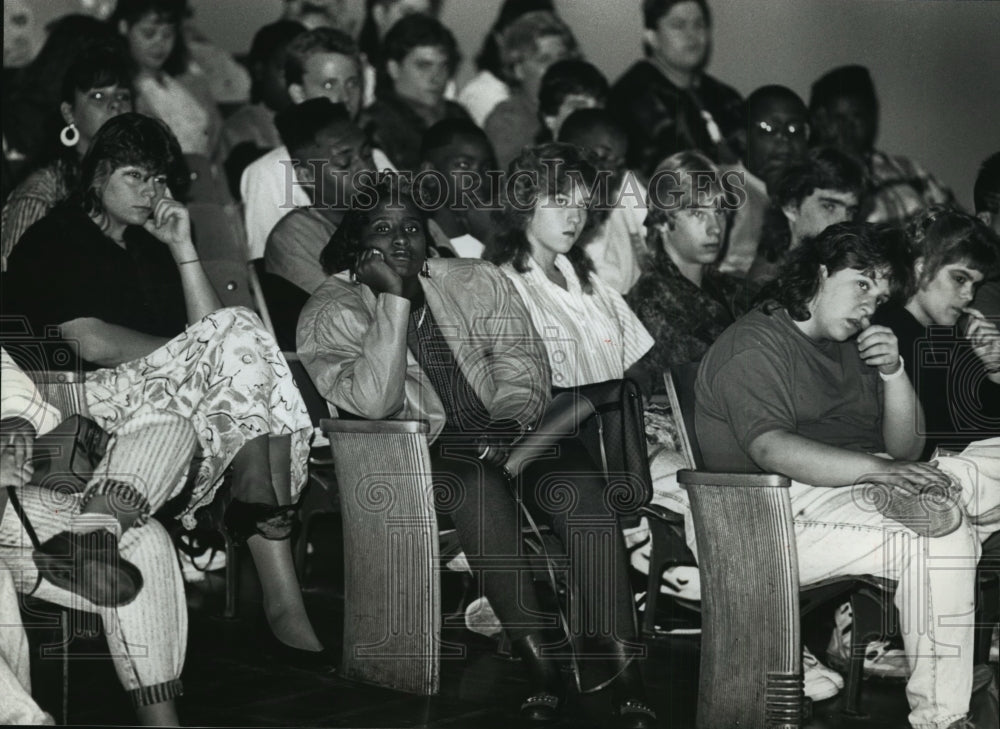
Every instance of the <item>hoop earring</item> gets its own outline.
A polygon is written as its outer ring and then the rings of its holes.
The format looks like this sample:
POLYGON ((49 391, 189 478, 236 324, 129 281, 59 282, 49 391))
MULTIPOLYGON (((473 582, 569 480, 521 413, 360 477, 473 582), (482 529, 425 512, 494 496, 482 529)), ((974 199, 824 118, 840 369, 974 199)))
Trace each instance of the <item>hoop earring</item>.
POLYGON ((80 134, 75 124, 76 123, 70 123, 61 130, 59 137, 62 144, 67 147, 73 147, 77 145, 80 139, 80 134))
POLYGON ((424 278, 431 278, 428 260, 427 262, 426 258, 423 267, 419 275, 424 278))

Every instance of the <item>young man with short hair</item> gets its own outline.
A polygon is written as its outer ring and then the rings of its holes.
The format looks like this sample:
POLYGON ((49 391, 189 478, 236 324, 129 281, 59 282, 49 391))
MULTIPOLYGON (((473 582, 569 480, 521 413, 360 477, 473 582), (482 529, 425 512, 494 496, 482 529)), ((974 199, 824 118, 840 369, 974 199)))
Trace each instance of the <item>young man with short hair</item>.
POLYGON ((756 257, 747 275, 748 280, 761 286, 775 280, 788 252, 798 247, 805 238, 815 236, 831 225, 856 219, 858 211, 859 198, 864 188, 865 176, 863 168, 854 159, 832 148, 818 148, 811 151, 803 162, 789 167, 780 180, 771 197, 772 204, 765 218, 762 236, 756 257))
MULTIPOLYGON (((361 109, 362 89, 361 60, 357 45, 349 36, 331 28, 318 28, 298 35, 288 46, 285 70, 285 80, 290 98, 295 104, 322 96, 345 106, 352 119, 356 119, 361 109)), ((247 235, 249 260, 263 258, 268 235, 280 219, 294 208, 312 204, 308 194, 296 178, 287 148, 282 145, 250 164, 243 173, 240 184, 247 235)), ((379 169, 393 166, 379 150, 373 150, 373 157, 379 169)))
POLYGON ((372 129, 375 143, 384 150, 400 170, 415 172, 419 168, 421 136, 430 126, 445 119, 469 119, 467 112, 458 104, 445 98, 446 88, 455 71, 459 59, 457 43, 451 32, 437 20, 425 15, 414 13, 399 20, 386 35, 383 45, 384 64, 376 92, 376 100, 363 114, 363 125, 372 129))

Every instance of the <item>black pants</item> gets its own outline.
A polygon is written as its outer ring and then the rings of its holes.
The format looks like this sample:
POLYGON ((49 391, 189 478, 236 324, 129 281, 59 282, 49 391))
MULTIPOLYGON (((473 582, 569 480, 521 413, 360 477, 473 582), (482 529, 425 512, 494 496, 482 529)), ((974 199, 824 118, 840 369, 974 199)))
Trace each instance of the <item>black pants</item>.
POLYGON ((431 451, 436 507, 452 519, 471 568, 479 575, 484 593, 512 641, 553 625, 554 616, 542 614, 533 584, 530 563, 526 557, 522 528, 528 524, 516 500, 520 497, 538 523, 547 523, 565 547, 565 556, 556 569, 566 569, 571 594, 568 628, 578 650, 605 652, 608 643, 632 642, 636 635, 633 603, 624 545, 616 514, 605 499, 605 477, 579 441, 569 439, 561 443, 556 454, 531 461, 513 483, 509 483, 501 471, 476 459, 476 449, 456 437, 442 436, 431 451))

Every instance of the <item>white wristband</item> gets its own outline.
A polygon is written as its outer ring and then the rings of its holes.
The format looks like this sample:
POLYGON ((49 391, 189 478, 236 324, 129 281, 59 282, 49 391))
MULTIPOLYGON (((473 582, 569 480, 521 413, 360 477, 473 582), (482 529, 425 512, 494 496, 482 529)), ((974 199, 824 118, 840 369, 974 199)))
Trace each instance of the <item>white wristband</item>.
POLYGON ((880 378, 885 382, 896 379, 903 375, 905 372, 904 359, 899 355, 899 366, 897 370, 891 374, 887 375, 883 374, 879 369, 878 373, 880 378))

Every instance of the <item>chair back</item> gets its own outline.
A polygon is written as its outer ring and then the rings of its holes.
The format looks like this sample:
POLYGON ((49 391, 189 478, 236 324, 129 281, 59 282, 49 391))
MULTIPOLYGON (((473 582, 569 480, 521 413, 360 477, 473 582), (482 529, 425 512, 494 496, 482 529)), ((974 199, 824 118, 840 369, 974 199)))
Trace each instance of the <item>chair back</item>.
POLYGON ((650 502, 653 492, 645 430, 641 390, 636 383, 629 379, 609 381, 571 388, 554 390, 555 393, 568 392, 580 395, 591 401, 596 412, 594 416, 585 421, 579 436, 590 453, 595 455, 605 474, 612 503, 628 527, 630 518, 637 521, 639 508, 650 502))
POLYGON ((664 373, 665 386, 675 420, 683 451, 690 468, 704 469, 704 465, 695 428, 695 385, 700 361, 673 366, 664 373))
POLYGON ((345 618, 341 675, 408 693, 431 696, 439 691, 439 673, 441 617, 438 532, 431 481, 431 465, 427 442, 428 425, 421 421, 360 421, 325 418, 320 425, 330 441, 339 489, 343 528, 345 618))

